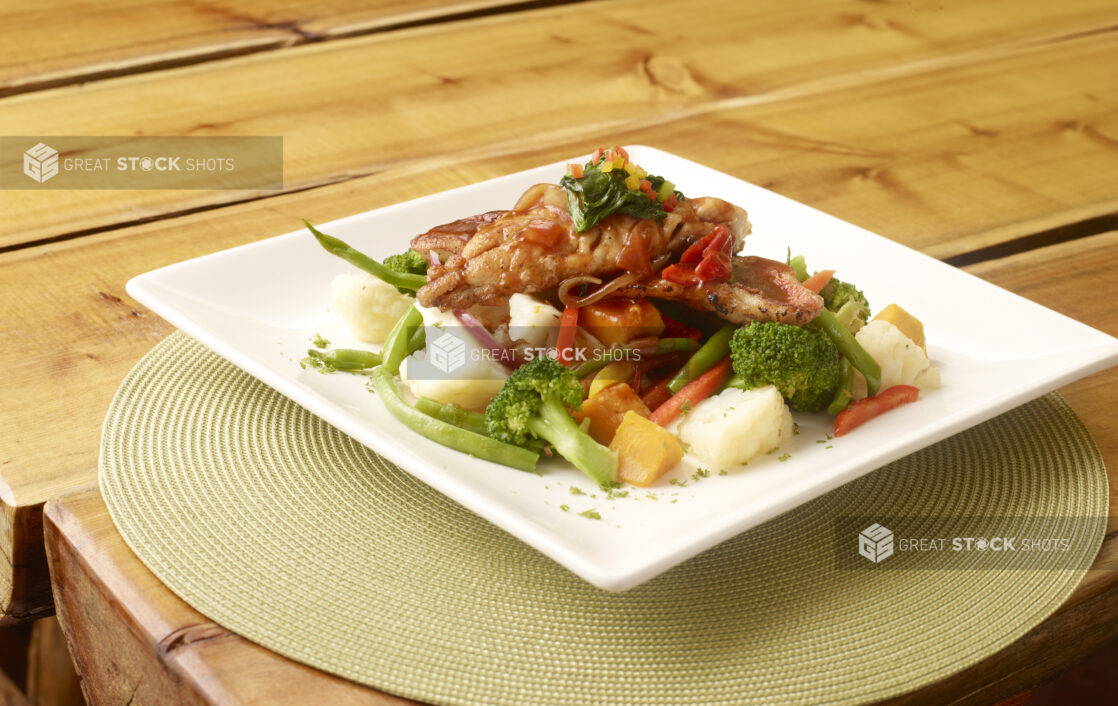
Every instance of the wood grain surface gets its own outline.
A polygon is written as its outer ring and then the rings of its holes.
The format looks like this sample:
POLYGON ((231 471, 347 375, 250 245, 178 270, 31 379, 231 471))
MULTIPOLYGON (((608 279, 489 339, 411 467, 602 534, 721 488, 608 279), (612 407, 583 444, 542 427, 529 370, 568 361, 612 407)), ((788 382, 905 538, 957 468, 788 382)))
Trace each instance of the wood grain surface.
MULTIPOLYGON (((530 151, 479 158, 449 157, 406 162, 376 174, 323 187, 0 254, 0 298, 11 304, 5 312, 5 327, 21 345, 0 350, 0 360, 14 372, 5 391, 22 404, 0 407, 0 424, 14 431, 0 450, 0 498, 12 543, 0 545, 0 603, 14 619, 24 619, 49 609, 48 585, 38 528, 41 504, 49 497, 88 485, 94 479, 101 420, 121 379, 140 356, 171 331, 171 327, 132 300, 123 289, 128 279, 150 269, 296 229, 303 217, 317 223, 522 169, 585 149, 585 141, 573 140, 544 151, 530 151)), ((934 232, 962 212, 969 228, 993 223, 994 231, 959 232, 954 241, 963 252, 996 241, 1011 241, 1034 232, 1037 217, 1028 204, 1041 186, 1017 188, 1018 207, 1010 209, 999 198, 974 199, 986 184, 1005 185, 1020 177, 1014 174, 996 180, 988 169, 957 169, 941 201, 940 216, 914 217, 912 200, 894 198, 886 184, 903 184, 911 173, 941 180, 940 172, 897 163, 878 178, 848 178, 845 182, 831 169, 810 166, 832 163, 830 153, 804 145, 797 155, 765 147, 761 140, 743 154, 753 155, 763 172, 738 163, 737 150, 715 154, 713 145, 698 149, 686 130, 668 131, 658 127, 623 134, 626 142, 654 142, 789 194, 780 179, 795 179, 832 213, 864 212, 863 225, 894 226, 882 232, 893 238, 930 239, 929 249, 935 250, 934 232)), ((970 131, 952 130, 958 151, 974 140, 994 152, 1014 154, 1012 130, 1004 137, 979 138, 970 131)), ((750 125, 696 117, 692 125, 710 125, 711 145, 750 125)), ((1075 207, 1060 210, 1051 202, 1046 218, 1073 222, 1081 216, 1075 207)), ((1118 189, 1117 183, 1094 179, 1096 189, 1118 189)), ((867 170, 879 156, 836 157, 859 159, 867 170)), ((895 133, 897 140, 912 139, 905 133, 895 133)), ((929 191, 928 201, 941 197, 929 191)), ((1034 168, 1023 164, 1018 173, 1034 168)))
POLYGON ((53 508, 47 534, 51 548, 51 567, 56 579, 58 616, 66 632, 89 704, 191 704, 202 703, 243 704, 367 704, 371 706, 392 706, 411 702, 385 695, 282 658, 214 624, 178 599, 136 560, 115 529, 99 493, 93 490, 69 496, 53 508))
POLYGON ((96 4, 81 0, 38 0, 33 3, 6 3, 0 7, 0 26, 5 27, 5 41, 0 50, 0 96, 122 74, 252 52, 463 15, 526 3, 507 0, 321 0, 311 4, 296 1, 218 0, 183 2, 171 0, 128 0, 96 4))
MULTIPOLYGON (((48 503, 45 522, 58 615, 85 672, 123 674, 123 683, 144 683, 147 674, 173 673, 175 679, 164 684, 162 694, 182 695, 184 702, 199 696, 215 703, 215 695, 236 693, 229 703, 251 703, 278 682, 287 685, 293 694, 307 693, 325 683, 354 699, 382 698, 379 694, 292 663, 257 647, 205 620, 160 585, 118 537, 98 492, 91 490, 48 503), (180 634, 199 635, 202 645, 184 653, 199 656, 196 662, 162 648, 180 634), (132 637, 133 642, 97 639, 110 629, 132 637)), ((959 703, 988 704, 1044 681, 1118 635, 1118 622, 1112 619, 1118 609, 1118 514, 1113 511, 1116 494, 1111 493, 1112 515, 1107 538, 1091 570, 1074 594, 1053 616, 1008 647, 975 666, 895 703, 959 703), (1050 649, 1054 640, 1061 640, 1060 650, 1050 649)), ((1118 295, 1118 282, 1102 276, 1118 265, 1118 232, 1110 232, 967 268, 970 272, 1112 334, 1118 333, 1118 309, 1109 305, 1118 295), (1081 277, 1101 284, 1091 296, 1083 296, 1066 281, 1081 277)), ((1067 385, 1061 391, 1095 438, 1106 462, 1112 488, 1118 488, 1118 412, 1112 391, 1118 387, 1118 368, 1067 385)), ((274 703, 300 703, 272 690, 267 700, 274 703)))
MULTIPOLYGON (((1092 212, 1114 206, 1115 193, 1088 173, 1118 166, 1113 140, 1115 92, 1112 84, 1118 5, 1098 0, 1067 6, 1036 0, 951 1, 949 13, 917 5, 868 5, 856 12, 831 0, 799 0, 776 14, 759 4, 701 0, 682 13, 672 4, 618 0, 516 13, 320 43, 9 97, 0 101, 0 135, 283 135, 286 190, 298 190, 384 171, 404 164, 536 150, 554 154, 556 144, 591 145, 640 132, 652 144, 684 145, 688 155, 733 154, 743 172, 809 203, 851 188, 861 199, 843 215, 865 219, 880 204, 904 201, 924 219, 950 217, 959 201, 941 195, 960 192, 950 173, 986 169, 987 180, 973 200, 996 200, 1006 213, 1038 210, 1037 203, 1092 212), (1068 165, 1057 179, 1015 182, 1014 165, 1068 165), (878 134, 881 127, 912 140, 895 145, 878 134), (772 168, 799 156, 794 171, 772 168), (989 154, 1012 143, 1014 153, 989 154)), ((241 191, 73 191, 27 190, 9 200, 0 234, 0 250, 273 194, 241 191)), ((958 253, 957 231, 971 221, 960 221, 910 242, 919 247, 935 238, 936 254, 958 253)), ((969 233, 998 225, 989 222, 970 227, 969 233)))

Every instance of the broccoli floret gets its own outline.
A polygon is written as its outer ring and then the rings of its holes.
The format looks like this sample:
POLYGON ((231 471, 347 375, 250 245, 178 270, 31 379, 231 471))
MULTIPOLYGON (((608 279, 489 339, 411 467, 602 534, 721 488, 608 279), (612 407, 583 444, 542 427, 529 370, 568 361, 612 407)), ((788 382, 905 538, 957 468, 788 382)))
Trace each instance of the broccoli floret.
MULTIPOLYGON (((393 271, 405 274, 427 275, 428 261, 419 253, 409 248, 403 253, 389 256, 384 259, 383 265, 393 271)), ((416 291, 400 287, 396 287, 401 294, 414 296, 416 291)))
POLYGON ((871 313, 869 304, 862 291, 857 289, 853 284, 833 278, 820 292, 824 300, 824 304, 851 333, 857 333, 867 322, 871 313))
POLYGON ((584 390, 572 371, 551 358, 539 357, 523 365, 512 374, 485 410, 485 423, 490 436, 508 443, 523 445, 539 438, 549 443, 553 449, 600 485, 617 481, 617 456, 607 448, 598 443, 576 424, 567 409, 580 409, 584 390))
POLYGON ((840 382, 840 358, 836 346, 825 334, 813 328, 805 328, 774 322, 753 322, 738 329, 731 338, 730 345, 733 370, 745 389, 771 384, 777 387, 794 410, 814 412, 827 408, 840 382))

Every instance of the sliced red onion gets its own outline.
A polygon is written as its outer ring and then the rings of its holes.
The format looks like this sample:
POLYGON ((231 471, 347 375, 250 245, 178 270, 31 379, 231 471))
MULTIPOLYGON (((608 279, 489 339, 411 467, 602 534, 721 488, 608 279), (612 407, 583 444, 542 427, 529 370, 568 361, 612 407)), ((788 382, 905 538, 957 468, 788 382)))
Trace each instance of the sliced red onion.
POLYGON ((452 312, 457 319, 470 333, 482 348, 489 350, 496 360, 507 368, 514 369, 518 366, 511 351, 499 343, 477 318, 467 311, 460 309, 456 309, 452 312))

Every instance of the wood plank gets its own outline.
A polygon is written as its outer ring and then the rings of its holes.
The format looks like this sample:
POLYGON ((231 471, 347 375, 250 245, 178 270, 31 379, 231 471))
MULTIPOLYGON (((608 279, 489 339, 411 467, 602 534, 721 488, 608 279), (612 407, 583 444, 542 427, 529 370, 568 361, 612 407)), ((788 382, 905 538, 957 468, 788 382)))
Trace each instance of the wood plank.
MULTIPOLYGON (((45 526, 59 615, 77 654, 87 655, 91 665, 112 660, 129 684, 155 669, 173 670, 179 679, 167 693, 225 693, 224 689, 240 689, 238 698, 250 699, 256 687, 243 684, 238 665, 252 663, 252 684, 282 683, 293 690, 309 689, 326 675, 291 664, 272 654, 269 661, 255 647, 206 622, 163 588, 127 549, 112 526, 102 499, 93 491, 67 496, 47 504, 45 526), (220 654, 195 651, 196 661, 162 657, 160 647, 181 630, 218 638, 204 641, 229 648, 220 654), (94 634, 135 634, 136 653, 126 661, 111 654, 118 641, 96 646, 94 634), (92 619, 95 626, 87 631, 85 625, 92 619)), ((896 703, 990 703, 1050 678, 1111 639, 1118 638, 1118 621, 1112 619, 1118 609, 1118 527, 1113 516, 1108 537, 1088 574, 1071 598, 1054 615, 1016 642, 976 666, 915 694, 899 699, 896 703)), ((1118 231, 968 268, 972 272, 1111 333, 1118 333, 1118 310, 1109 305, 1118 293, 1118 284, 1096 275, 1118 266, 1118 231), (1072 280, 1096 285, 1091 297, 1082 297, 1072 280)), ((1114 405, 1118 374, 1118 367, 1070 385, 1061 390, 1093 435, 1106 462, 1110 480, 1112 509, 1118 496, 1118 405, 1114 405)), ((375 693, 351 685, 354 695, 375 693)))
POLYGON ((4 706, 32 706, 32 704, 11 679, 4 673, 0 671, 0 703, 4 706))
POLYGON ((280 657, 218 626, 182 602, 138 562, 116 530, 98 491, 77 494, 51 506, 47 534, 51 547, 51 569, 56 578, 58 616, 80 670, 88 701, 93 704, 134 702, 156 704, 237 703, 288 704, 325 703, 395 706, 414 703, 368 689, 280 657))
MULTIPOLYGON (((1106 0, 1057 5, 1040 0, 952 1, 948 13, 913 4, 872 6, 856 11, 834 0, 796 0, 774 13, 756 4, 701 0, 682 13, 673 5, 611 0, 329 42, 0 99, 0 134, 49 134, 132 135, 284 135, 286 189, 296 190, 391 169, 509 152, 559 154, 559 145, 586 146, 640 135, 764 183, 790 196, 831 209, 840 200, 854 201, 844 214, 941 255, 958 252, 968 234, 1017 228, 1024 219, 1033 227, 1057 207, 1080 214, 1115 208, 1114 185, 1093 175, 1115 167, 1113 71, 1118 7, 1106 0), (974 224, 967 200, 998 204, 997 216, 974 224), (981 192, 966 191, 950 178, 959 171, 986 177, 981 192), (913 208, 923 219, 946 220, 946 227, 909 233, 913 208), (1058 178, 1033 179, 1044 168, 1059 170, 1058 178)), ((8 192, 0 249, 262 196, 255 192, 155 191, 115 192, 45 190, 8 192)))
POLYGON ((8 3, 0 8, 0 25, 5 28, 5 41, 0 50, 0 96, 105 77, 263 50, 455 16, 523 4, 523 0, 323 0, 310 7, 297 1, 225 0, 203 3, 178 0, 129 0, 125 2, 91 3, 81 0, 39 0, 34 3, 8 3))
POLYGON ((85 706, 80 680, 70 656, 65 638, 56 618, 50 617, 35 621, 31 631, 31 642, 28 655, 27 681, 26 692, 28 700, 35 706, 85 706))

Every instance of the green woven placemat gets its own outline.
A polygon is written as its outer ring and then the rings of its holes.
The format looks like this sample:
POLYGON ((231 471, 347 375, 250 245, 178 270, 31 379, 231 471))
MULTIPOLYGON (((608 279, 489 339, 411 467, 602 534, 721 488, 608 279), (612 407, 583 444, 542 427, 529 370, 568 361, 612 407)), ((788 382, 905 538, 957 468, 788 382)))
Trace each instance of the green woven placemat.
POLYGON ((287 657, 389 692, 431 702, 471 704, 591 703, 670 704, 859 702, 903 693, 954 673, 1008 644, 1055 610, 1080 581, 1084 570, 846 570, 836 567, 830 540, 834 517, 846 514, 1052 516, 1081 517, 1078 566, 1087 567, 1103 539, 1108 492, 1104 465, 1090 437, 1059 396, 1049 395, 882 469, 743 534, 630 591, 614 595, 592 587, 539 553, 452 502, 226 362, 179 332, 160 344, 135 367, 116 396, 104 426, 100 472, 101 490, 120 532, 142 561, 175 593, 215 622, 287 657))

